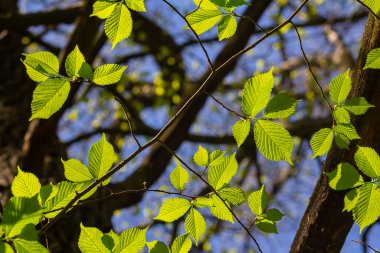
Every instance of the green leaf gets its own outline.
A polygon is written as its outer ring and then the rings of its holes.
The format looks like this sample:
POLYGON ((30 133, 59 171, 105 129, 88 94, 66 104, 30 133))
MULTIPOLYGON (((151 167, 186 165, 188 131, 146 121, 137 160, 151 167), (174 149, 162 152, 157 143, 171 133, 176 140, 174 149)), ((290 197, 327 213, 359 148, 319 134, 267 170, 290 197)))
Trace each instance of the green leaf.
POLYGON ((170 198, 172 199, 167 199, 163 201, 162 205, 158 214, 154 219, 156 220, 160 220, 166 222, 171 222, 176 220, 180 218, 190 209, 191 205, 191 204, 188 200, 181 198, 170 198))
POLYGON ((242 0, 209 0, 213 3, 224 8, 232 8, 247 4, 249 4, 246 1, 242 0))
POLYGON ((192 242, 188 234, 185 234, 178 236, 174 241, 171 247, 171 253, 188 253, 190 250, 192 246, 192 242))
POLYGON ((366 227, 370 225, 375 222, 378 218, 380 214, 380 189, 375 185, 371 183, 367 183, 358 189, 358 193, 356 205, 353 209, 353 215, 354 219, 358 224, 360 228, 360 233, 366 227))
POLYGON ((113 252, 116 253, 137 253, 141 251, 144 247, 146 243, 146 232, 148 228, 148 227, 144 229, 132 228, 125 230, 120 236, 120 243, 118 244, 113 252))
POLYGON ((106 19, 111 16, 111 15, 117 4, 117 3, 104 0, 99 0, 95 2, 93 6, 93 12, 91 15, 91 16, 95 16, 101 19, 106 19))
POLYGON ((310 145, 313 151, 313 158, 327 154, 332 144, 333 138, 333 130, 330 128, 324 128, 319 130, 319 131, 315 133, 310 141, 310 145))
POLYGON ((17 239, 13 241, 14 243, 15 248, 17 252, 18 253, 48 253, 48 250, 42 245, 37 241, 30 241, 21 239, 17 239))
POLYGON ((335 142, 340 149, 344 149, 348 150, 349 149, 350 141, 345 135, 336 133, 335 136, 335 142))
POLYGON ((51 182, 50 184, 43 186, 40 191, 38 198, 39 202, 42 207, 44 207, 46 202, 47 201, 53 198, 58 192, 58 188, 54 185, 51 182))
POLYGON ((200 197, 196 198, 196 199, 192 201, 195 207, 196 206, 198 208, 213 207, 215 206, 214 202, 212 198, 203 197, 200 197))
POLYGON ((237 27, 237 22, 235 18, 230 15, 224 15, 221 21, 218 26, 218 37, 219 41, 222 41, 223 39, 227 39, 231 37, 235 34, 237 27))
POLYGON ((364 181, 362 177, 357 170, 350 164, 345 162, 339 164, 336 169, 326 174, 329 180, 329 185, 332 189, 337 190, 344 190, 356 187, 361 185, 365 182, 364 181))
POLYGON ((265 233, 273 233, 278 234, 278 232, 277 227, 275 222, 267 219, 262 219, 255 221, 255 224, 257 228, 261 231, 265 233))
POLYGON ((185 221, 185 231, 195 240, 195 244, 198 245, 198 241, 201 235, 205 232, 206 228, 206 222, 204 218, 200 212, 193 208, 191 208, 189 213, 185 221))
POLYGON ((238 147, 240 147, 244 142, 249 134, 249 133, 251 126, 250 121, 248 120, 239 120, 233 125, 232 130, 233 137, 234 137, 237 143, 238 147))
POLYGON ((125 0, 126 5, 131 9, 139 12, 146 12, 145 1, 146 0, 125 0))
POLYGON ((118 3, 114 8, 110 16, 106 20, 104 28, 105 28, 105 32, 107 36, 112 43, 112 49, 120 42, 125 39, 129 37, 132 31, 133 22, 132 19, 131 14, 127 7, 123 3, 118 3))
POLYGON ((39 221, 42 215, 42 211, 37 199, 37 196, 31 198, 27 198, 13 197, 5 204, 3 213, 2 214, 3 217, 2 222, 2 227, 7 237, 7 238, 11 238, 20 234, 26 225, 31 224, 29 223, 36 225, 39 221))
POLYGON ((275 161, 286 160, 291 166, 294 163, 291 161, 291 157, 294 145, 292 138, 287 130, 283 126, 278 123, 265 120, 257 120, 254 126, 254 134, 255 140, 257 147, 262 154, 268 159, 275 161))
POLYGON ((219 9, 218 6, 213 3, 209 0, 194 0, 194 4, 198 7, 202 9, 211 10, 217 10, 219 9))
POLYGON ((213 201, 213 206, 210 206, 209 209, 212 215, 219 219, 229 221, 232 223, 234 223, 233 216, 229 209, 227 208, 225 204, 227 204, 227 206, 230 206, 228 202, 224 203, 217 195, 213 194, 211 197, 211 198, 213 201))
POLYGON ((147 242, 148 250, 149 248, 149 253, 170 253, 170 249, 169 248, 164 242, 160 241, 154 240, 155 241, 147 242))
POLYGON ((267 107, 265 108, 264 115, 265 118, 272 119, 286 118, 290 116, 295 113, 297 104, 302 100, 296 100, 291 97, 288 93, 280 93, 271 98, 271 99, 268 103, 267 107))
POLYGON ((274 209, 270 209, 265 212, 262 216, 264 218, 270 221, 280 221, 284 215, 285 214, 282 214, 278 209, 272 208, 274 209))
POLYGON ((218 192, 221 197, 225 200, 234 205, 239 205, 246 201, 245 193, 240 189, 238 188, 224 188, 219 191, 218 192))
POLYGON ((344 198, 344 207, 343 211, 347 211, 348 212, 352 211, 352 209, 356 206, 359 188, 354 188, 356 189, 353 189, 346 194, 344 198))
POLYGON ((224 157, 225 151, 215 150, 209 156, 209 166, 216 166, 223 162, 224 162, 224 157))
POLYGON ((182 191, 185 189, 185 185, 188 181, 189 179, 189 175, 186 169, 185 169, 179 164, 177 164, 177 166, 172 172, 170 175, 170 181, 174 188, 180 191, 182 191))
POLYGON ((68 55, 65 62, 65 66, 66 72, 69 77, 79 77, 79 72, 82 66, 85 62, 84 56, 83 55, 79 49, 79 48, 77 45, 74 50, 68 55))
POLYGON ((94 179, 94 177, 86 166, 80 161, 76 159, 71 159, 66 161, 62 160, 61 161, 64 167, 64 173, 67 180, 74 182, 82 182, 94 179))
POLYGON ((102 237, 102 241, 105 246, 106 246, 109 251, 113 252, 113 251, 120 242, 120 238, 118 234, 111 230, 110 231, 102 237))
POLYGON ((375 0, 362 0, 363 3, 367 6, 375 13, 379 14, 380 12, 380 2, 375 0))
MULTIPOLYGON (((368 53, 366 63, 364 67, 364 69, 380 69, 380 48, 377 48, 372 50, 368 53)), ((380 10, 380 3, 378 9, 380 10)), ((377 1, 373 0, 375 1, 373 2, 379 2, 377 1)))
POLYGON ((248 204, 251 210, 254 215, 259 216, 264 213, 264 212, 267 207, 267 203, 268 199, 267 194, 265 191, 265 186, 263 185, 260 189, 260 190, 252 192, 248 197, 248 204))
POLYGON ((103 176, 108 172, 112 165, 114 161, 114 155, 115 155, 113 147, 106 139, 105 134, 103 134, 101 139, 97 142, 92 145, 89 152, 88 157, 89 169, 91 173, 95 178, 99 178, 103 176))
POLYGON ((30 198, 35 196, 40 192, 41 186, 39 180, 34 174, 30 173, 23 172, 19 166, 18 168, 18 173, 13 182, 11 187, 12 193, 15 197, 23 197, 30 198))
POLYGON ((217 190, 221 189, 224 185, 228 184, 236 173, 238 169, 238 164, 235 157, 235 153, 230 156, 225 157, 224 162, 216 166, 210 166, 208 174, 208 182, 209 182, 211 186, 213 186, 215 190, 217 190))
POLYGON ((37 118, 47 119, 53 114, 59 110, 65 102, 69 94, 70 90, 70 84, 67 80, 59 78, 50 79, 43 82, 39 84, 36 88, 33 93, 33 98, 31 106, 32 110, 32 115, 30 120, 37 118))
POLYGON ((343 108, 352 113, 355 115, 362 115, 366 113, 368 109, 374 107, 373 105, 369 104, 365 97, 357 97, 356 98, 348 99, 344 105, 343 103, 343 108))
POLYGON ((346 137, 350 140, 352 140, 361 139, 356 130, 352 124, 339 124, 333 128, 334 132, 335 132, 338 134, 344 135, 346 137))
POLYGON ((94 83, 98 85, 110 85, 119 82, 123 74, 127 67, 125 66, 121 66, 117 64, 104 64, 95 69, 93 80, 94 83))
POLYGON ((186 18, 193 30, 199 35, 209 30, 210 29, 219 22, 222 18, 222 12, 218 9, 198 9, 198 10, 186 16, 186 18))
POLYGON ((345 101, 352 87, 350 75, 350 69, 349 69, 344 73, 339 75, 332 79, 331 83, 330 81, 329 91, 331 99, 336 105, 338 105, 345 101))
POLYGON ((200 145, 199 144, 198 150, 194 155, 194 157, 193 158, 195 163, 199 166, 207 166, 209 163, 208 151, 200 145))
POLYGON ((2 241, 0 241, 0 252, 5 253, 14 253, 14 250, 13 250, 11 245, 2 241))
POLYGON ((100 230, 94 227, 86 227, 82 225, 84 224, 80 224, 81 231, 80 234, 78 244, 79 249, 84 253, 94 253, 98 252, 101 253, 112 252, 102 243, 102 238, 104 235, 100 230))
POLYGON ((30 54, 23 54, 26 58, 22 61, 25 66, 28 75, 33 81, 37 82, 41 82, 45 81, 49 78, 58 76, 59 68, 59 61, 57 57, 53 54, 49 52, 45 51, 40 51, 42 52, 38 52, 30 54))
POLYGON ((367 147, 358 147, 358 149, 355 154, 355 161, 358 167, 363 173, 369 177, 373 178, 377 178, 380 177, 380 158, 376 151, 371 148, 367 147))
POLYGON ((269 101, 271 92, 274 84, 273 68, 268 72, 257 75, 247 80, 244 87, 242 95, 242 110, 244 114, 253 118, 261 111, 263 110, 269 101))
POLYGON ((31 223, 29 223, 23 228, 19 236, 17 236, 21 239, 27 240, 30 241, 38 241, 39 239, 39 231, 37 230, 35 225, 31 223))
POLYGON ((91 80, 92 78, 93 80, 93 76, 94 74, 92 68, 88 63, 83 63, 78 73, 80 77, 91 80))
POLYGON ((83 185, 81 184, 73 183, 65 181, 61 182, 56 185, 58 191, 56 195, 45 203, 46 207, 46 208, 45 212, 49 211, 58 210, 53 212, 45 213, 44 216, 48 218, 53 218, 61 211, 57 209, 59 209, 64 207, 76 196, 76 192, 78 192, 82 189, 83 185))
POLYGON ((350 117, 349 112, 342 107, 336 107, 334 111, 333 112, 333 116, 335 120, 338 124, 343 123, 343 124, 346 123, 350 124, 350 117))

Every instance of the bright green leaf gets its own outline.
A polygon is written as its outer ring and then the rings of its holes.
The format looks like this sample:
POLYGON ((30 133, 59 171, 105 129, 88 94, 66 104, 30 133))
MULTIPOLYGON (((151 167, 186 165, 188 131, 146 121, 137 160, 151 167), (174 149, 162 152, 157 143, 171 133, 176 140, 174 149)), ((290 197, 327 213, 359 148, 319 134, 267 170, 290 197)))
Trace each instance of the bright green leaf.
POLYGON ((38 52, 30 54, 23 54, 26 58, 22 61, 25 66, 28 75, 33 81, 37 82, 41 82, 45 81, 49 78, 58 76, 59 68, 59 61, 57 57, 53 54, 49 52, 45 51, 40 51, 42 52, 38 52))
POLYGON ((229 15, 225 15, 222 19, 218 26, 218 35, 219 41, 224 40, 222 39, 227 39, 231 37, 235 34, 237 27, 237 22, 235 18, 233 16, 229 15))
POLYGON ((13 250, 11 245, 2 241, 0 241, 0 252, 5 253, 14 253, 14 250, 13 250))
POLYGON ((212 215, 219 219, 229 221, 232 223, 234 223, 233 216, 229 209, 226 206, 226 205, 230 207, 229 203, 228 202, 224 203, 217 195, 213 194, 211 197, 213 201, 213 206, 210 206, 209 209, 212 215))
POLYGON ((41 184, 40 184, 39 180, 34 174, 30 173, 23 172, 19 166, 18 168, 18 173, 14 180, 12 184, 11 191, 12 189, 12 194, 17 197, 24 197, 29 198, 33 197, 39 193, 41 188, 41 184))
POLYGON ((365 182, 364 181, 362 177, 357 170, 350 164, 345 162, 339 164, 336 169, 326 174, 329 179, 329 185, 332 189, 337 190, 344 190, 356 187, 361 185, 365 182))
POLYGON ((245 193, 240 189, 238 188, 224 188, 218 191, 218 192, 221 197, 225 200, 234 205, 239 205, 246 201, 245 193))
POLYGON ((66 161, 62 160, 61 160, 64 167, 64 173, 67 180, 74 182, 82 182, 94 179, 94 177, 89 170, 81 161, 75 159, 71 159, 66 161))
POLYGON ((335 120, 338 124, 342 123, 346 123, 350 124, 350 116, 348 111, 342 107, 336 107, 334 111, 333 112, 333 116, 335 120))
POLYGON ((119 82, 123 74, 127 67, 126 66, 122 66, 115 64, 104 64, 95 69, 93 80, 94 83, 98 85, 110 85, 119 82))
POLYGON ((268 199, 267 194, 265 191, 265 186, 263 185, 260 189, 251 193, 248 197, 248 204, 251 210, 254 215, 259 216, 264 213, 264 212, 267 207, 267 203, 268 199))
POLYGON ((324 128, 319 130, 319 131, 315 133, 310 141, 310 145, 313 151, 313 158, 327 154, 332 144, 333 138, 333 130, 330 128, 324 128))
POLYGON ((177 164, 177 166, 172 172, 170 175, 170 181, 174 188, 180 191, 182 191, 185 189, 185 185, 188 181, 189 179, 189 175, 186 169, 185 169, 179 164, 177 164))
POLYGON ((273 221, 266 219, 262 219, 255 221, 255 224, 257 228, 261 231, 265 233, 273 233, 277 234, 278 233, 276 223, 273 221))
POLYGON ((146 232, 148 228, 148 227, 144 229, 132 228, 126 230, 122 233, 120 235, 120 241, 113 252, 116 253, 137 253, 141 251, 144 247, 146 243, 146 232))
POLYGON ((370 225, 375 222, 378 218, 380 214, 380 189, 375 185, 371 183, 367 183, 358 189, 358 193, 356 205, 353 209, 353 215, 354 219, 358 224, 360 228, 360 232, 366 227, 370 225))
POLYGON ((205 32, 210 29, 219 22, 222 18, 222 12, 218 9, 211 10, 209 9, 198 9, 198 10, 186 16, 186 18, 190 25, 193 30, 199 35, 205 32))
POLYGON ((252 117, 252 118, 256 116, 259 112, 263 110, 269 101, 271 92, 274 84, 273 69, 269 70, 271 71, 261 74, 257 75, 247 80, 244 87, 242 97, 242 109, 245 115, 252 117))
POLYGON ((47 119, 53 114, 59 110, 65 102, 69 94, 70 90, 70 83, 64 79, 56 78, 54 79, 49 79, 39 84, 35 89, 33 93, 33 98, 31 106, 32 110, 32 115, 30 120, 37 118, 47 119))
POLYGON ((200 212, 193 208, 191 208, 189 213, 185 221, 185 231, 195 240, 195 244, 198 245, 198 241, 201 235, 205 232, 206 228, 206 222, 204 218, 200 212))
POLYGON ((343 108, 352 113, 355 115, 362 115, 366 113, 368 109, 374 107, 373 105, 369 104, 365 97, 357 97, 356 98, 348 99, 344 105, 343 103, 343 108))
POLYGON ((271 98, 271 99, 268 103, 266 109, 265 107, 264 116, 266 118, 276 119, 279 118, 286 118, 290 116, 295 113, 297 104, 301 101, 300 100, 296 100, 292 98, 289 94, 285 93, 280 93, 271 98))
POLYGON ((99 0, 95 2, 93 6, 93 14, 92 12, 91 16, 96 16, 101 19, 105 19, 109 17, 112 13, 117 3, 104 0, 99 0))
POLYGON ((238 147, 240 147, 244 142, 249 134, 249 133, 251 126, 250 121, 248 120, 239 120, 233 125, 232 130, 233 137, 234 137, 237 143, 238 147))
POLYGON ((199 144, 198 150, 194 155, 194 157, 193 158, 195 163, 199 166, 207 166, 209 163, 208 151, 200 145, 199 144))
POLYGON ((347 97, 352 87, 350 75, 350 69, 349 69, 344 73, 339 75, 332 79, 330 83, 329 90, 330 96, 332 101, 337 105, 341 104, 347 97))
POLYGON ((80 224, 81 230, 79 238, 78 245, 79 249, 84 253, 104 253, 111 252, 103 243, 102 241, 103 233, 98 229, 94 227, 86 227, 82 225, 84 224, 80 224))
POLYGON ((345 135, 336 133, 335 136, 335 142, 340 149, 344 149, 348 150, 349 149, 350 141, 345 135))
POLYGON ((37 241, 30 241, 21 239, 17 239, 13 241, 14 243, 15 248, 17 252, 18 253, 48 253, 48 250, 41 244, 37 241))
POLYGON ((285 214, 282 214, 278 209, 272 208, 274 209, 270 209, 265 212, 262 216, 264 218, 271 221, 280 221, 284 215, 285 214))
POLYGON ((85 62, 84 56, 83 55, 79 49, 79 48, 77 45, 74 50, 68 55, 65 62, 65 66, 66 72, 69 77, 79 77, 79 71, 81 70, 82 66, 85 62))
POLYGON ((213 186, 215 190, 217 190, 221 189, 224 185, 228 184, 236 173, 238 169, 238 164, 234 153, 230 156, 225 157, 224 162, 216 166, 210 166, 208 174, 208 182, 209 182, 211 186, 213 186))
MULTIPOLYGON (((377 49, 374 49, 368 53, 366 63, 364 67, 364 69, 380 69, 380 48, 375 48, 377 49)), ((377 8, 380 10, 380 5, 379 1, 373 0, 372 1, 379 3, 377 8)))
POLYGON ((90 169, 91 174, 97 178, 99 178, 105 175, 111 167, 114 161, 114 151, 113 147, 106 139, 105 134, 103 134, 101 139, 97 142, 92 145, 89 152, 88 157, 89 171, 90 169))
POLYGON ((154 240, 155 241, 147 242, 148 250, 149 248, 149 253, 170 253, 170 249, 169 248, 164 242, 160 241, 154 240))
POLYGON ((215 150, 209 156, 209 165, 212 166, 216 166, 225 161, 224 160, 225 151, 215 150))
POLYGON ((188 253, 190 250, 192 246, 192 242, 188 234, 185 234, 178 236, 174 241, 171 247, 171 253, 188 253))
POLYGON ((132 19, 131 14, 127 7, 123 4, 119 2, 114 8, 111 15, 107 18, 105 24, 104 29, 105 27, 105 33, 112 43, 112 49, 120 42, 125 39, 129 37, 132 31, 133 22, 132 19))
POLYGON ((254 126, 254 134, 255 140, 257 147, 262 154, 267 158, 274 161, 278 161, 283 160, 287 161, 291 166, 294 163, 291 161, 291 157, 294 145, 292 138, 287 130, 283 126, 278 123, 270 121, 264 120, 258 120, 254 126))
POLYGON ((131 9, 139 12, 146 12, 145 1, 146 0, 125 0, 126 5, 131 9))
POLYGON ((358 167, 363 173, 369 177, 373 178, 377 178, 380 177, 380 158, 376 151, 371 148, 367 147, 358 147, 358 149, 355 154, 355 161, 358 167))
POLYGON ((200 197, 199 197, 194 200, 193 201, 194 206, 196 206, 198 208, 212 207, 215 206, 214 202, 212 198, 200 197))
POLYGON ((352 209, 356 206, 359 188, 354 188, 347 193, 344 198, 344 207, 343 211, 347 211, 348 212, 352 211, 352 209))
POLYGON ((160 220, 166 222, 171 222, 176 220, 180 218, 190 209, 191 205, 191 204, 188 200, 181 198, 170 198, 172 199, 167 199, 163 201, 162 205, 158 214, 154 219, 156 220, 160 220))
POLYGON ((350 140, 352 140, 361 139, 356 130, 352 124, 339 124, 333 128, 334 132, 335 132, 338 134, 344 135, 346 137, 350 140))

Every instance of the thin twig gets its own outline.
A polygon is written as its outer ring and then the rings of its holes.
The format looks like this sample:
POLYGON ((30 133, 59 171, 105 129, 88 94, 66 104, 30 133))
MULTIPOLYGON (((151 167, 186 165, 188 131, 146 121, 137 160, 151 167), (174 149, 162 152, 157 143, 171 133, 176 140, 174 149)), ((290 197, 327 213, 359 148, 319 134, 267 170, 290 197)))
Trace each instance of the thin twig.
POLYGON ((317 85, 325 102, 328 106, 331 112, 332 115, 333 113, 333 108, 328 101, 326 96, 321 85, 317 79, 311 67, 311 65, 307 57, 303 46, 302 39, 297 27, 295 25, 291 20, 290 23, 296 32, 298 39, 301 51, 304 59, 307 65, 308 69, 312 76, 314 81, 317 85))
POLYGON ((141 145, 136 136, 134 133, 133 127, 129 117, 125 103, 122 101, 124 101, 120 94, 112 89, 111 89, 106 86, 103 87, 108 91, 108 92, 112 94, 116 101, 119 103, 123 110, 126 117, 127 122, 129 126, 129 130, 130 130, 132 136, 139 147, 140 149, 141 147, 141 145))
MULTIPOLYGON (((371 9, 370 7, 360 0, 355 0, 362 5, 368 10, 379 20, 380 20, 380 16, 371 9)), ((378 1, 380 0, 376 0, 374 1, 378 1)))
POLYGON ((247 117, 238 113, 233 110, 229 108, 225 105, 219 100, 216 98, 210 93, 206 91, 203 92, 212 98, 212 99, 228 111, 232 113, 241 118, 246 119, 247 119, 247 117))
POLYGON ((183 14, 179 12, 179 10, 169 2, 166 0, 161 0, 164 2, 176 12, 186 23, 193 33, 196 38, 196 39, 201 47, 205 55, 210 66, 212 74, 215 70, 214 67, 208 53, 203 44, 200 38, 189 22, 183 14))
POLYGON ((258 242, 253 236, 248 227, 245 226, 232 209, 225 201, 215 189, 204 178, 187 164, 183 159, 176 154, 176 152, 166 145, 166 144, 159 140, 158 142, 169 152, 181 163, 190 171, 194 174, 210 188, 218 198, 222 201, 225 206, 230 212, 242 227, 247 233, 253 241, 260 252, 262 253, 262 251, 258 242))
POLYGON ((364 245, 365 246, 372 250, 376 253, 380 253, 380 251, 377 250, 372 247, 366 243, 361 241, 354 240, 350 240, 353 242, 364 245))
POLYGON ((237 13, 233 12, 231 12, 227 13, 227 14, 237 17, 244 19, 247 19, 248 20, 257 27, 259 28, 259 30, 266 34, 268 33, 263 27, 258 24, 259 23, 254 20, 254 19, 249 16, 239 15, 237 13))

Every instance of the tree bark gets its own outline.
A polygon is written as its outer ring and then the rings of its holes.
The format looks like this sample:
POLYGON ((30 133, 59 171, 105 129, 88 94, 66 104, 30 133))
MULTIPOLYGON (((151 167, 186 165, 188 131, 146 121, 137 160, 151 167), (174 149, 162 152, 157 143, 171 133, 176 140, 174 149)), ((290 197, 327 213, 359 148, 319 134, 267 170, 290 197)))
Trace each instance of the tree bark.
MULTIPOLYGON (((352 213, 342 212, 344 205, 344 198, 345 192, 340 192, 332 190, 328 184, 328 178, 322 173, 315 187, 315 188, 292 245, 291 252, 306 253, 310 252, 319 253, 339 252, 340 251, 353 224, 352 213)), ((377 107, 371 109, 363 116, 355 117, 352 121, 362 139, 360 141, 353 143, 348 151, 343 151, 334 146, 328 154, 326 162, 323 169, 327 172, 334 170, 339 163, 344 161, 349 162, 354 165, 354 154, 356 150, 356 145, 373 147, 377 152, 380 152, 380 133, 377 128, 380 124, 380 70, 363 70, 366 60, 367 55, 371 50, 380 46, 380 21, 376 19, 372 14, 370 16, 366 26, 361 47, 360 52, 353 71, 353 86, 349 97, 356 97, 361 96, 366 97, 368 101, 377 107)))

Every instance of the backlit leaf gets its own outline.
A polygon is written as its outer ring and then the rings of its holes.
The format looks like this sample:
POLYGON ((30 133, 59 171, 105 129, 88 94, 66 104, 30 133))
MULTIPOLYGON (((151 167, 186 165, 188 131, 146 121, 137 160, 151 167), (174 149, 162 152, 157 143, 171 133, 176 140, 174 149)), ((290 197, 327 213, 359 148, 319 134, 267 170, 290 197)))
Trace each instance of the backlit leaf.
POLYGON ((12 184, 11 191, 12 189, 12 194, 17 197, 23 197, 30 198, 35 196, 40 192, 41 186, 39 180, 34 174, 30 173, 23 172, 19 166, 18 168, 18 173, 14 180, 12 184))
POLYGON ((339 75, 332 79, 332 80, 329 87, 330 96, 332 101, 337 105, 341 104, 347 97, 352 87, 350 75, 350 69, 349 69, 344 73, 339 75))
POLYGON ((313 151, 313 158, 327 154, 332 144, 333 138, 333 130, 330 128, 324 128, 322 129, 321 129, 313 135, 312 139, 310 140, 310 144, 313 151))
POLYGON ((156 220, 160 220, 166 222, 171 222, 176 220, 180 218, 190 209, 191 205, 191 204, 188 200, 181 198, 170 198, 172 199, 167 199, 163 201, 162 205, 158 214, 154 219, 156 220))
POLYGON ((250 121, 248 120, 239 120, 233 125, 232 130, 233 137, 234 137, 237 143, 238 147, 240 147, 244 142, 249 134, 249 133, 251 126, 250 121))
POLYGON ((345 162, 339 164, 336 169, 330 172, 326 173, 326 174, 329 179, 329 185, 332 189, 337 190, 344 190, 356 187, 361 185, 365 182, 364 181, 362 177, 357 170, 350 164, 345 162))

